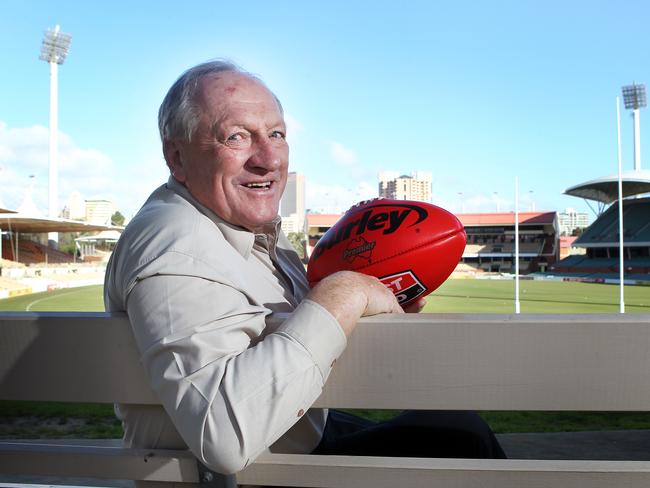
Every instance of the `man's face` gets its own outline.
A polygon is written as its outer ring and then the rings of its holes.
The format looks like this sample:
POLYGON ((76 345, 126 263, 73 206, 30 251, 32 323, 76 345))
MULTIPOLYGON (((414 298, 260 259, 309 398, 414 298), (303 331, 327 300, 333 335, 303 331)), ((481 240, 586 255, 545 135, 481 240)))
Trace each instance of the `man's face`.
POLYGON ((166 159, 174 177, 188 188, 189 192, 201 203, 229 223, 253 230, 271 221, 277 216, 280 199, 286 185, 288 165, 288 146, 285 139, 286 129, 282 113, 272 93, 259 82, 239 73, 226 72, 203 78, 200 84, 195 101, 200 108, 200 119, 191 141, 166 141, 164 149, 166 159))

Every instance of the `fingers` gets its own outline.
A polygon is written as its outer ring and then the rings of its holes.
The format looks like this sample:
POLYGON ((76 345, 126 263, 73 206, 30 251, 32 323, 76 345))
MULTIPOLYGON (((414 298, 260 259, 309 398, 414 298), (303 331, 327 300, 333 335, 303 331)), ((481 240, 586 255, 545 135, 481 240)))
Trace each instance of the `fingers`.
POLYGON ((404 312, 409 313, 418 313, 422 311, 422 310, 425 306, 427 302, 425 298, 421 298, 403 308, 404 312))
POLYGON ((365 287, 365 291, 368 298, 368 304, 362 316, 368 316, 383 313, 403 313, 403 311, 397 300, 389 288, 388 288, 375 277, 364 275, 363 280, 366 282, 365 287))

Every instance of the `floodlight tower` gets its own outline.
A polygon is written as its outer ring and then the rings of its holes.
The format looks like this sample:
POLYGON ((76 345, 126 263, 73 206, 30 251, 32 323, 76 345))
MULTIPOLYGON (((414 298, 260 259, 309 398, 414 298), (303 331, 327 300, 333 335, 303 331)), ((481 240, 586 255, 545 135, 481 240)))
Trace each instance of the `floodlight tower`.
MULTIPOLYGON (((58 65, 63 64, 67 56, 71 42, 71 35, 61 32, 58 24, 54 29, 48 29, 44 36, 39 59, 48 62, 50 69, 50 111, 49 134, 49 196, 48 201, 49 207, 48 214, 50 218, 56 218, 58 205, 58 65)), ((48 233, 48 239, 58 243, 58 233, 48 233)))
POLYGON ((639 109, 647 106, 647 102, 645 85, 632 83, 632 85, 624 86, 622 90, 625 108, 633 110, 634 124, 634 171, 641 171, 640 136, 640 118, 639 109))

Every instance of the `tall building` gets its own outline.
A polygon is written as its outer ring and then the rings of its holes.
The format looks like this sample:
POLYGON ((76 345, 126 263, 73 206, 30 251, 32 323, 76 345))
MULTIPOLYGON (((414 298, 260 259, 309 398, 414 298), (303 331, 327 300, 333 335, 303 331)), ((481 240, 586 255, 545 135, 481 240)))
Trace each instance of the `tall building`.
POLYGON ((432 172, 418 171, 412 172, 410 176, 406 175, 401 175, 392 171, 388 171, 379 173, 379 196, 385 198, 401 200, 414 200, 427 202, 431 202, 432 172))
POLYGON ((286 187, 280 203, 280 214, 282 218, 282 229, 287 234, 293 232, 303 233, 305 229, 305 177, 303 173, 289 172, 286 187))
POLYGON ((62 217, 75 220, 84 220, 86 217, 86 213, 85 202, 81 195, 78 191, 73 191, 70 195, 68 200, 62 212, 62 217))
POLYGON ((578 228, 585 228, 589 226, 589 215, 585 212, 578 212, 572 208, 566 208, 564 213, 558 213, 559 226, 561 235, 568 236, 572 235, 574 230, 578 228))
POLYGON ((105 225, 110 225, 111 221, 111 217, 115 212, 115 206, 113 202, 106 200, 96 199, 98 200, 85 200, 85 219, 87 222, 105 225))

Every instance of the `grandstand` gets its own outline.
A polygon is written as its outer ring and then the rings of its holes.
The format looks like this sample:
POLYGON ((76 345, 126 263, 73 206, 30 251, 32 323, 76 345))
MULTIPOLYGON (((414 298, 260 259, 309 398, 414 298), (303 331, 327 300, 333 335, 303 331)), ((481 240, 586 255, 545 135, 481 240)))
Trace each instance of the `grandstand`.
POLYGON ((307 225, 307 251, 306 255, 310 256, 313 249, 317 242, 325 233, 332 226, 341 218, 342 214, 314 214, 310 213, 306 215, 307 225))
POLYGON ((101 283, 103 274, 103 266, 91 263, 79 263, 76 257, 48 246, 47 237, 48 232, 65 232, 86 233, 114 229, 114 227, 64 219, 51 219, 32 216, 10 211, 5 211, 0 214, 0 226, 2 230, 0 264, 0 298, 61 288, 101 283))
MULTIPOLYGON (((456 215, 464 225, 467 236, 467 246, 455 273, 468 273, 473 274, 489 272, 496 273, 515 273, 515 215, 512 211, 506 213, 477 213, 456 215)), ((545 270, 556 261, 559 251, 559 228, 557 212, 521 212, 519 216, 519 271, 523 274, 545 270)))
MULTIPOLYGON (((552 266, 549 271, 556 275, 572 278, 599 281, 614 280, 619 278, 619 242, 618 201, 607 209, 572 245, 586 250, 583 256, 569 256, 552 266)), ((623 200, 623 230, 625 278, 629 280, 650 281, 650 198, 633 198, 623 200)))
POLYGON ((42 242, 45 238, 39 242, 39 236, 45 236, 51 232, 64 232, 87 233, 115 229, 111 226, 101 225, 66 219, 52 219, 21 214, 14 212, 0 213, 0 227, 2 231, 2 244, 1 248, 2 258, 30 265, 41 263, 65 263, 74 261, 73 256, 59 251, 42 242))
POLYGON ((2 255, 4 259, 29 265, 32 264, 47 263, 51 264, 70 263, 74 262, 74 256, 60 251, 32 240, 24 239, 18 239, 18 242, 8 239, 2 239, 2 255))
MULTIPOLYGON (((618 175, 609 175, 571 187, 563 192, 566 194, 597 202, 599 210, 598 217, 571 246, 584 249, 584 255, 580 256, 570 255, 549 268, 551 274, 573 280, 607 282, 619 282, 620 276, 618 202, 618 175)), ((644 194, 650 193, 650 171, 640 169, 640 165, 632 171, 626 171, 621 174, 621 184, 623 199, 623 225, 624 281, 632 283, 650 283, 650 198, 639 198, 644 194)))

